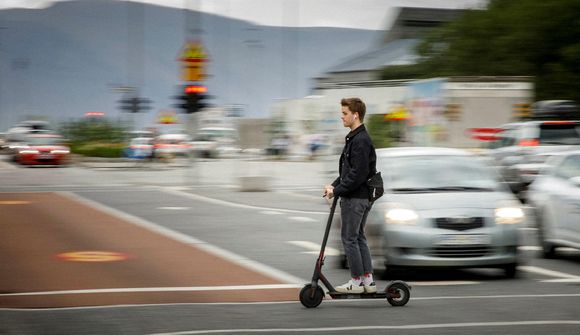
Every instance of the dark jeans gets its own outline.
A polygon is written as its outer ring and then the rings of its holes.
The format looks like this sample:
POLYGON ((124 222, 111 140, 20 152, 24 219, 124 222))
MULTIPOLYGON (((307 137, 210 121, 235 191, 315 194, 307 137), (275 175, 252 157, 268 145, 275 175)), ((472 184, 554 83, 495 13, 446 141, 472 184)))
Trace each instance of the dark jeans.
POLYGON ((371 209, 371 205, 368 199, 350 198, 340 198, 342 224, 341 233, 341 237, 345 253, 349 264, 352 278, 360 276, 366 273, 373 273, 372 261, 364 230, 368 213, 371 209))

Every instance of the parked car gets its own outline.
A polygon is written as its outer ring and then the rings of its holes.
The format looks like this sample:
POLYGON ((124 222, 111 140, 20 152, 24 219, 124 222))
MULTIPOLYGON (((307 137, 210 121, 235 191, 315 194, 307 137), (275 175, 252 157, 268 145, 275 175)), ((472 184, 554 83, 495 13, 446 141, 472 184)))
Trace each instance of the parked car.
POLYGON ((154 139, 147 137, 138 137, 130 140, 128 147, 126 148, 125 155, 130 158, 139 159, 153 158, 153 148, 154 144, 153 143, 154 139))
POLYGON ((184 134, 164 134, 158 136, 155 140, 154 149, 156 157, 163 157, 184 156, 188 156, 191 152, 191 136, 184 134))
POLYGON ((500 182, 500 177, 483 158, 464 150, 445 148, 408 148, 377 149, 377 170, 382 172, 385 185, 385 193, 373 206, 367 220, 366 232, 374 262, 385 265, 386 273, 399 268, 448 267, 462 268, 491 267, 503 269, 507 277, 515 277, 518 261, 518 228, 525 219, 520 203, 505 185, 500 182))
POLYGON ((62 136, 53 134, 33 134, 26 137, 26 143, 18 147, 13 154, 13 160, 19 164, 28 165, 61 165, 68 164, 70 160, 70 150, 62 136))
POLYGON ((191 142, 193 152, 200 157, 211 158, 226 157, 241 153, 241 149, 238 144, 239 140, 238 137, 238 133, 236 129, 227 127, 205 127, 198 130, 195 140, 191 142))
POLYGON ((200 135, 194 139, 191 143, 192 152, 198 157, 209 158, 217 158, 219 155, 219 142, 212 138, 208 136, 204 135, 200 135))
POLYGON ((570 247, 580 249, 580 151, 570 151, 552 155, 544 171, 530 186, 526 197, 535 210, 538 233, 543 256, 547 258, 553 258, 556 254, 556 247, 570 247))
POLYGON ((564 120, 546 120, 540 121, 536 120, 507 124, 501 127, 501 132, 496 135, 498 139, 490 144, 489 155, 495 159, 498 168, 504 180, 516 195, 524 191, 543 167, 544 160, 552 153, 568 150, 575 150, 580 148, 580 121, 564 120))

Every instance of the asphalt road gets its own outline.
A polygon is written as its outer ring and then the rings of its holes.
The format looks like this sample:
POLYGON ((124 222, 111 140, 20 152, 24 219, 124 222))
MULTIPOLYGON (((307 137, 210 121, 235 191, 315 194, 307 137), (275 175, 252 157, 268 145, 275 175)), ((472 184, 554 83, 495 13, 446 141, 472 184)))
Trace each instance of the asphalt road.
MULTIPOLYGON (((297 290, 311 277, 329 206, 320 196, 320 189, 326 180, 327 164, 320 162, 261 162, 261 170, 246 169, 248 162, 224 160, 169 167, 75 166, 67 168, 23 168, 0 162, 0 244, 0 334, 112 334, 283 333, 287 332, 332 334, 349 333, 380 334, 395 332, 405 334, 576 334, 580 333, 580 253, 576 250, 563 250, 558 260, 539 259, 532 217, 528 226, 522 228, 524 262, 516 279, 505 279, 500 271, 489 269, 454 271, 418 271, 401 274, 413 286, 411 302, 405 307, 391 307, 386 301, 326 300, 317 309, 305 309, 297 300, 297 290), (269 192, 240 192, 236 184, 240 176, 249 175, 251 171, 271 178, 269 192)), ((335 267, 336 259, 329 250, 326 273, 333 283, 340 284, 348 278, 348 271, 335 267)), ((383 288, 388 282, 380 279, 378 286, 383 288)))

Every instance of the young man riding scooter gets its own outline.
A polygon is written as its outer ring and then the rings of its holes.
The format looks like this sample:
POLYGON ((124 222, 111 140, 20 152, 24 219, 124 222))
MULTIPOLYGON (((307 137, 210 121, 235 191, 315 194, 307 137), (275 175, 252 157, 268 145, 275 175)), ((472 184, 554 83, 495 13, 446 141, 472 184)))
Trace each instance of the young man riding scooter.
POLYGON ((347 98, 341 100, 341 118, 344 127, 349 127, 350 131, 345 139, 345 144, 339 162, 339 177, 330 184, 324 187, 324 194, 327 198, 340 197, 341 215, 342 220, 341 237, 344 249, 350 268, 352 278, 346 283, 335 288, 337 292, 346 293, 376 293, 377 289, 373 277, 372 259, 365 235, 365 227, 366 219, 372 205, 369 199, 369 189, 366 182, 372 172, 376 170, 376 156, 374 147, 363 123, 366 107, 363 101, 358 98, 347 98))

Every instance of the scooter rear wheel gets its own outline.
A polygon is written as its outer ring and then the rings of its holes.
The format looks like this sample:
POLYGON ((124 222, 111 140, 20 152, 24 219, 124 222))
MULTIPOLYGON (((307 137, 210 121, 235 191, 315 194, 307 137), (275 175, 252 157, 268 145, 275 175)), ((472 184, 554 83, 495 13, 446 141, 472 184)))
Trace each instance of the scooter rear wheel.
POLYGON ((322 301, 324 297, 324 293, 323 289, 319 286, 315 288, 312 287, 312 284, 306 284, 301 290, 299 295, 300 301, 305 308, 314 308, 318 306, 322 301))
POLYGON ((398 307, 403 306, 407 304, 410 298, 410 291, 408 286, 404 284, 399 282, 395 282, 390 285, 386 288, 387 296, 387 301, 393 306, 398 307))

